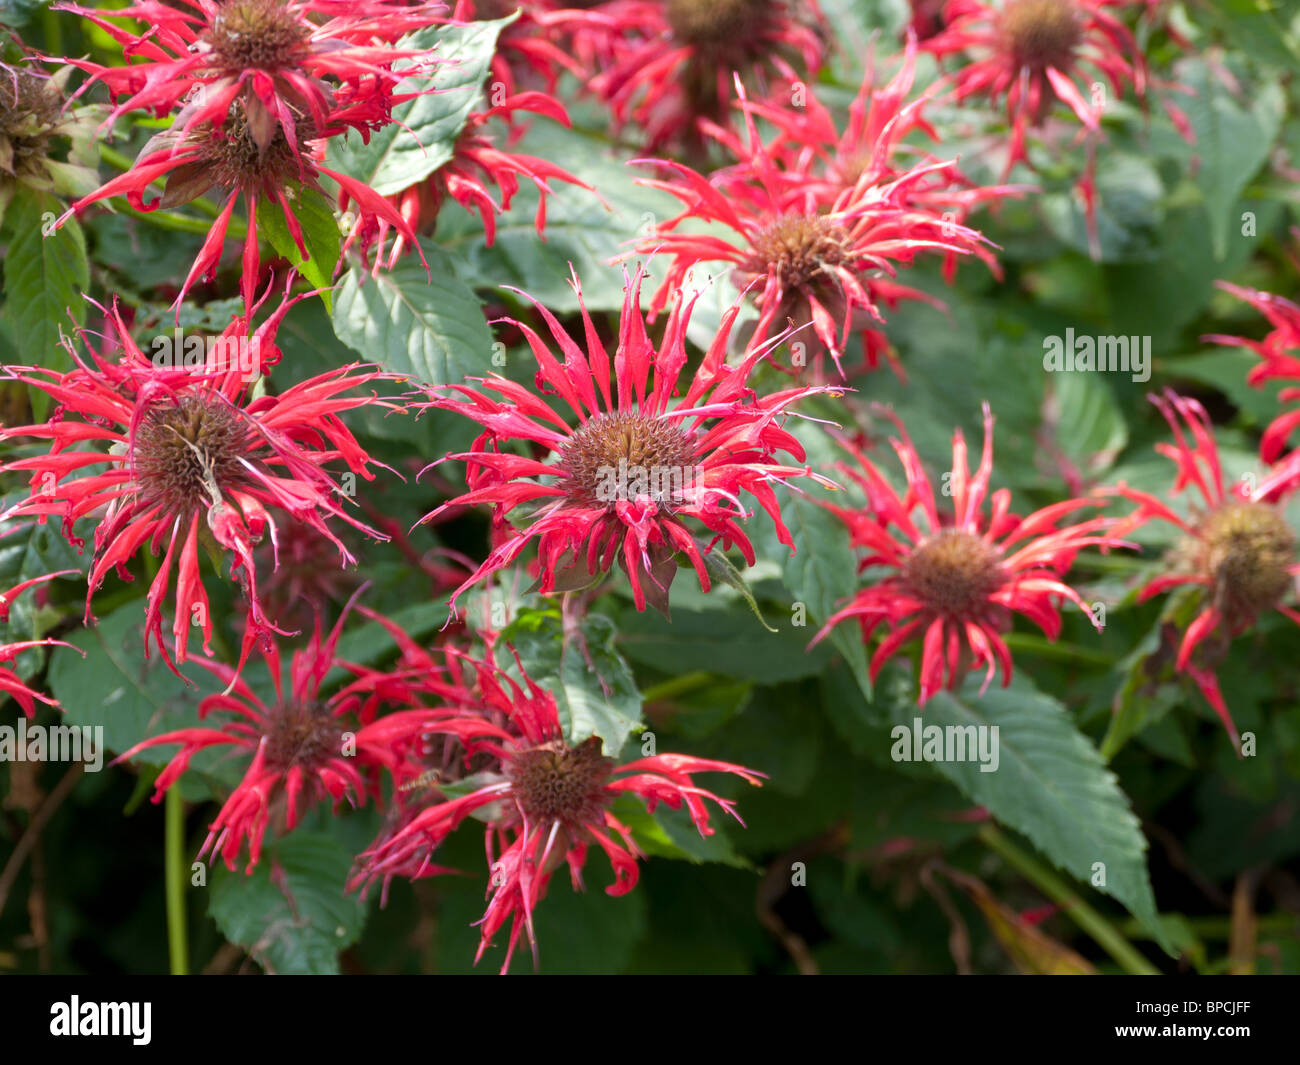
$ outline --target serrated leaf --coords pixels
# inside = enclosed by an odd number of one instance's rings
[[[268,973],[329,975],[339,972],[338,953],[358,940],[365,923],[366,909],[356,894],[345,894],[345,884],[354,856],[331,834],[297,831],[275,842],[250,876],[215,866],[208,911],[226,938],[247,950]]]
[[[395,94],[422,93],[393,109],[393,121],[371,135],[366,145],[351,137],[331,139],[327,155],[329,167],[360,180],[382,196],[389,196],[409,188],[433,173],[452,158],[456,140],[481,96],[480,87],[490,67],[499,32],[518,17],[516,13],[505,19],[476,21],[466,25],[426,27],[402,39],[395,47],[410,50],[436,49],[437,64],[431,77],[409,77],[397,85]]]
[[[921,714],[914,707],[894,709],[895,726],[912,730],[914,719],[920,716],[924,727],[998,727],[998,761],[996,771],[984,772],[976,759],[935,762],[935,767],[973,801],[987,808],[994,818],[1026,836],[1048,859],[1083,883],[1091,883],[1096,862],[1104,863],[1106,882],[1100,889],[1124,904],[1165,949],[1170,949],[1159,922],[1146,865],[1146,839],[1114,773],[1106,767],[1095,747],[1077,730],[1061,703],[1041,693],[1014,689],[993,689],[979,697],[977,677],[959,694],[941,692],[927,701]]]
[[[606,756],[616,757],[633,731],[639,729],[642,719],[642,700],[631,671],[614,646],[614,624],[601,614],[588,614],[582,621],[581,632],[586,644],[586,657],[576,637],[565,640],[558,611],[525,609],[502,633],[502,639],[516,649],[528,677],[555,696],[561,725],[568,743],[575,744],[595,734],[603,739]],[[595,667],[593,672],[587,665],[587,656]]]
[[[322,193],[314,189],[299,187],[290,202],[301,229],[308,256],[305,260],[290,231],[282,210],[276,203],[263,206],[257,217],[259,231],[272,245],[278,254],[290,262],[304,279],[314,288],[324,289],[321,295],[327,309],[332,307],[332,293],[329,289],[340,252],[341,236],[331,203]]]
[[[411,256],[375,278],[356,264],[349,270],[335,300],[332,319],[337,337],[369,361],[427,384],[459,383],[467,376],[485,374],[492,370],[493,341],[479,302],[469,287],[456,276],[449,257],[433,244],[420,241],[433,276],[427,276],[423,265]]]
[[[53,229],[53,222],[63,211],[62,205],[53,196],[24,189],[15,195],[5,218],[13,234],[3,261],[6,307],[13,329],[13,336],[22,362],[42,367],[60,367],[71,362],[60,343],[60,328],[69,329],[85,321],[85,302],[82,295],[89,289],[89,270],[83,231],[75,218],[70,218],[61,228]]]

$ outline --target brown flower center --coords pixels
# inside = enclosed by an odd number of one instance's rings
[[[674,38],[706,54],[725,54],[757,48],[764,30],[776,7],[772,0],[667,0],[666,16]]]
[[[1083,37],[1083,25],[1072,0],[1010,0],[1001,15],[1000,28],[1008,49],[1018,65],[1040,71],[1050,67],[1061,69],[1069,65]]]
[[[251,186],[282,188],[301,178],[303,164],[294,154],[282,127],[277,123],[265,148],[259,147],[249,123],[242,101],[236,100],[229,111],[225,124],[219,130],[206,123],[194,129],[190,141],[200,146],[200,159],[193,165],[202,169],[211,184],[217,184],[226,189],[245,188]],[[295,119],[295,137],[300,144],[315,138],[315,127],[308,116],[298,115]]]
[[[132,456],[135,475],[149,504],[161,504],[169,514],[187,515],[213,504],[213,488],[220,491],[243,482],[247,473],[240,460],[247,452],[247,428],[233,407],[217,395],[191,394],[159,401],[146,412],[137,431]]]
[[[989,596],[1006,583],[1006,576],[996,551],[977,535],[961,530],[945,529],[922,543],[913,551],[903,567],[903,577],[907,590],[940,614],[951,617],[969,617],[985,606]]]
[[[240,71],[254,68],[271,71],[298,65],[305,51],[311,30],[280,0],[227,0],[221,6],[204,38],[221,66],[227,70]]]
[[[793,213],[782,215],[754,236],[750,256],[739,266],[743,274],[764,277],[774,270],[783,290],[788,293],[809,287],[829,278],[825,277],[826,267],[844,264],[850,257],[848,237],[840,225],[824,216]]]
[[[1296,537],[1273,506],[1259,502],[1229,501],[1206,515],[1198,531],[1203,547],[1203,566],[1213,580],[1216,602],[1232,621],[1246,621],[1278,603],[1294,580],[1286,568],[1295,562]]]
[[[522,752],[511,759],[507,769],[518,803],[531,821],[558,821],[568,825],[577,826],[599,820],[607,803],[603,789],[614,767],[614,760],[602,756],[602,740],[594,736],[571,748],[558,740]]]
[[[678,421],[652,417],[637,411],[618,411],[595,416],[574,432],[561,451],[557,468],[567,474],[570,505],[586,508],[613,507],[618,501],[631,501],[646,494],[663,506],[681,505],[688,490],[696,484],[699,470],[694,464],[695,440]]]
[[[343,730],[334,716],[323,703],[310,702],[282,704],[276,707],[267,723],[265,737],[267,763],[284,771],[297,766],[312,768],[319,766],[342,753]]]

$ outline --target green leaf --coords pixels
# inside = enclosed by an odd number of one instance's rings
[[[735,852],[720,822],[726,815],[712,818],[713,834],[702,836],[685,809],[674,810],[662,805],[652,814],[647,812],[643,803],[631,796],[623,796],[613,804],[612,812],[631,832],[645,855],[688,861],[697,864],[716,862],[740,868],[750,868],[750,863]]]
[[[517,17],[517,13],[505,19],[472,22],[468,25],[427,27],[401,39],[398,49],[423,50],[435,47],[438,62],[431,77],[409,77],[396,86],[395,94],[422,93],[393,109],[393,121],[372,134],[365,145],[349,137],[331,139],[326,158],[330,167],[362,181],[383,197],[403,191],[429,176],[452,158],[456,141],[481,96],[480,87],[489,69],[500,31]]]
[[[89,568],[89,554],[78,554],[62,534],[57,522],[38,523],[33,520],[27,526],[15,528],[0,541],[0,592],[43,574],[69,569],[84,572]],[[37,610],[32,606],[34,589],[30,589],[10,605],[7,639],[12,641],[39,638],[42,634],[38,629]],[[5,510],[27,496],[26,491],[7,495],[0,503],[0,510]],[[84,593],[84,584],[78,588]]]
[[[52,649],[48,680],[52,692],[63,708],[66,724],[101,728],[105,748],[121,753],[149,736],[202,725],[197,713],[199,700],[219,687],[214,677],[202,670],[181,667],[197,686],[190,686],[172,673],[156,650],[147,661],[143,655],[144,604],[138,600],[117,609],[94,626],[71,634],[66,641],[85,652],[85,658],[66,646]],[[218,749],[198,753],[186,775],[186,798],[202,798],[219,792],[241,779],[244,764],[225,757],[229,751]],[[178,749],[172,745],[148,748],[132,758],[132,765],[165,766]]]
[[[1088,478],[1094,477],[1109,468],[1128,443],[1127,426],[1111,388],[1099,375],[1083,371],[1052,374],[1044,412],[1044,423],[1057,449],[1071,464]]]
[[[357,895],[344,893],[345,882],[353,862],[352,853],[331,834],[299,831],[277,841],[264,855],[252,874],[232,873],[220,865],[214,869],[208,912],[227,939],[247,950],[268,973],[329,975],[339,972],[338,953],[359,939],[367,912]]]
[[[1099,163],[1096,181],[1097,194],[1096,223],[1101,263],[1153,259],[1156,238],[1163,216],[1164,188],[1152,160],[1132,153],[1112,152],[1103,155]],[[1048,194],[1043,197],[1042,208],[1049,229],[1064,243],[1085,254],[1091,254],[1087,220],[1082,201],[1073,189]]]
[[[775,633],[779,631],[768,624],[764,617],[752,592],[742,573],[722,552],[710,552],[704,556],[706,569],[713,581],[720,581],[737,592],[758,621],[768,632]]]
[[[1178,66],[1178,80],[1192,89],[1195,95],[1178,97],[1196,136],[1195,151],[1201,162],[1192,179],[1202,195],[1209,218],[1214,259],[1222,261],[1226,255],[1229,233],[1239,227],[1241,221],[1234,208],[1248,182],[1265,162],[1280,127],[1285,108],[1285,96],[1279,84],[1271,80],[1252,88],[1247,102],[1238,101],[1202,59],[1190,59]]]
[[[1104,863],[1106,881],[1101,889],[1121,902],[1168,949],[1158,918],[1146,866],[1146,840],[1116,777],[1057,700],[1033,691],[993,688],[981,698],[976,677],[959,696],[943,691],[926,702],[923,715],[913,707],[895,707],[895,738],[899,727],[910,730],[918,716],[925,726],[998,728],[998,761],[996,771],[984,772],[978,759],[935,762],[935,767],[973,801],[985,807],[1000,822],[1022,833],[1051,861],[1086,885],[1093,882],[1095,863]]]
[[[785,563],[785,583],[795,600],[804,603],[818,628],[809,627],[809,633],[815,633],[856,588],[857,563],[846,527],[837,517],[805,496],[796,494],[783,509],[782,513],[797,550]],[[856,622],[836,626],[828,638],[843,655],[866,698],[871,699],[872,687],[865,648]]]
[[[606,617],[592,613],[583,618],[580,633],[595,672],[588,665],[576,634],[565,640],[558,611],[526,609],[503,632],[501,638],[517,650],[526,673],[537,685],[554,694],[561,724],[568,743],[576,744],[595,734],[603,739],[606,756],[616,757],[633,731],[641,727],[642,702],[632,672],[614,647],[614,624]]]
[[[437,241],[465,264],[465,275],[481,286],[513,284],[558,314],[577,312],[578,298],[569,283],[571,263],[581,282],[584,301],[590,311],[620,309],[624,301],[623,271],[609,265],[609,259],[627,252],[630,240],[650,232],[656,220],[662,222],[678,213],[681,205],[668,194],[636,184],[638,178],[652,176],[649,168],[631,166],[603,141],[552,122],[538,120],[515,148],[557,162],[598,190],[608,207],[591,190],[552,180],[544,237],[539,239],[535,224],[539,195],[530,182],[523,182],[508,211],[498,219],[494,244],[486,247],[481,221],[455,203],[447,203],[438,217]],[[661,278],[667,262],[652,262],[642,297],[646,303]],[[707,294],[696,307],[696,315],[703,320],[711,309],[707,301],[718,298]]]
[[[387,272],[373,278],[357,264],[350,269],[337,296],[333,311],[333,325],[338,338],[370,361],[426,384],[460,383],[466,376],[490,373],[492,367],[493,341],[479,302],[470,289],[456,276],[449,257],[430,242],[420,241],[433,276],[426,275],[423,264],[409,257]]]
[[[719,609],[692,610],[676,606],[671,624],[650,611],[623,610],[617,615],[619,648],[630,658],[665,672],[707,671],[760,684],[771,684],[817,674],[824,669],[832,656],[829,644],[820,645],[810,652],[805,649],[810,638],[809,629],[786,627],[776,632],[765,631],[742,611]]]
[[[304,259],[290,231],[281,208],[274,204],[265,206],[258,216],[259,235],[264,235],[279,255],[287,259],[313,288],[326,289],[321,294],[327,309],[331,309],[332,293],[329,288],[340,253],[341,235],[329,200],[319,190],[298,187],[291,202],[310,257]]]
[[[54,196],[22,189],[14,197],[5,219],[13,234],[4,259],[5,305],[20,358],[27,364],[51,368],[71,363],[60,343],[60,329],[85,322],[85,302],[82,295],[89,289],[89,272],[84,235],[76,218],[70,218],[60,229],[53,229],[53,221],[64,211]]]

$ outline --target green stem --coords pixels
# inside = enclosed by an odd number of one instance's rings
[[[665,700],[705,686],[713,680],[713,675],[704,671],[692,671],[649,687],[642,694],[643,703],[647,703]]]
[[[1007,839],[994,825],[987,824],[978,831],[980,840],[1051,899],[1085,932],[1089,935],[1128,973],[1136,975],[1159,975],[1159,973],[1105,917],[1086,903],[1066,882],[1032,856]]]
[[[1231,917],[1206,916],[1202,917],[1183,918],[1183,922],[1199,938],[1214,940],[1228,940],[1231,934]],[[1260,916],[1255,919],[1257,930],[1262,933],[1273,934],[1293,933],[1300,924],[1300,917],[1293,914],[1279,913]],[[1119,925],[1121,932],[1130,938],[1139,939],[1151,939],[1151,933],[1135,919],[1130,918]]]
[[[167,791],[165,799],[165,889],[170,965],[172,975],[188,975],[188,951],[185,903],[184,803],[179,786],[174,786]]]

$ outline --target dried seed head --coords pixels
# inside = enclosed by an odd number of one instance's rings
[[[679,421],[653,417],[637,411],[616,411],[591,418],[573,434],[563,447],[557,467],[566,473],[570,504],[585,508],[612,507],[616,501],[608,492],[612,479],[618,477],[620,469],[628,471],[630,484],[642,470],[646,481],[660,488],[649,492],[658,502],[669,506],[681,502],[680,489],[693,480],[695,441]]]
[[[510,759],[506,770],[521,809],[532,822],[557,821],[567,825],[578,826],[600,820],[606,804],[603,788],[614,767],[614,760],[602,756],[602,741],[594,735],[573,748],[558,740],[521,752]]]
[[[213,504],[212,487],[220,491],[242,484],[248,474],[240,460],[248,454],[248,430],[237,411],[226,401],[215,394],[190,393],[176,398],[163,398],[147,410],[137,431],[131,456],[134,472],[146,502],[161,505],[168,514],[186,516]]]
[[[1049,67],[1060,69],[1068,66],[1083,38],[1083,26],[1073,0],[1010,0],[1001,15],[1000,27],[1006,46],[1019,66],[1041,71]]]
[[[1275,507],[1261,502],[1229,501],[1207,514],[1197,531],[1201,543],[1203,571],[1212,578],[1216,603],[1232,621],[1248,622],[1261,612],[1277,604],[1294,581],[1287,568],[1296,561],[1296,538]]]
[[[922,543],[914,550],[903,567],[903,578],[908,591],[943,616],[969,618],[987,605],[988,597],[1006,583],[1006,575],[996,551],[978,535],[961,530],[945,529]]]
[[[53,135],[60,123],[62,95],[51,78],[39,76],[29,71],[0,64],[0,174],[20,179],[38,178],[43,175]]]
[[[272,71],[299,65],[307,46],[311,30],[282,0],[224,0],[203,39],[222,68],[231,71],[254,69]]]

